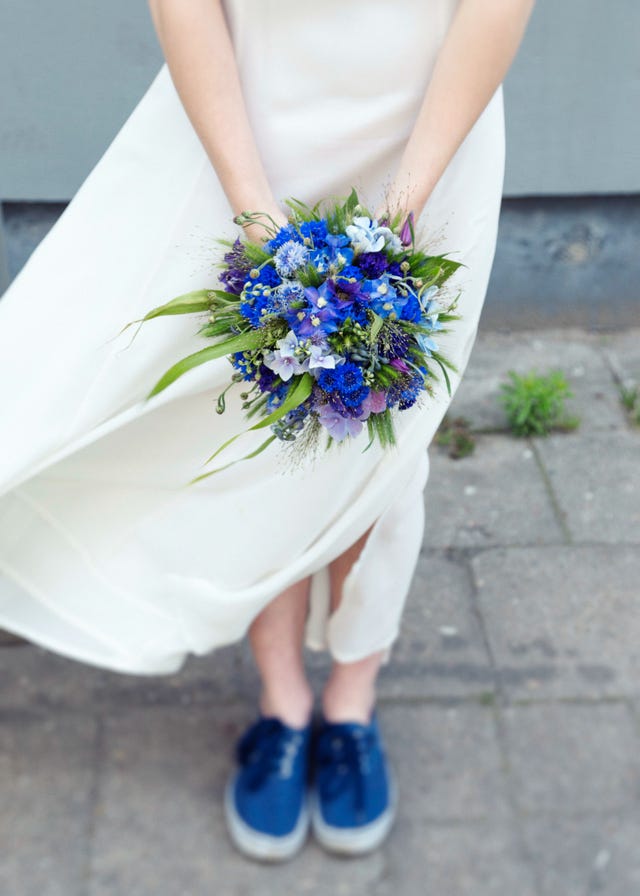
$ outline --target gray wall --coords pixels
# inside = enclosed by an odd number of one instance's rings
[[[33,0],[0,0],[0,200],[66,200],[75,192],[146,89],[162,61],[145,0],[60,0],[47,4]],[[557,194],[626,193],[640,191],[640,64],[639,60],[640,2],[635,0],[538,0],[525,42],[506,82],[508,159],[505,193],[511,196]]]

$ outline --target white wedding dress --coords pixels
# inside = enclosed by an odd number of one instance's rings
[[[216,398],[233,371],[224,357],[192,371],[147,403],[144,396],[171,363],[206,344],[194,334],[202,319],[192,315],[147,321],[131,342],[134,326],[117,336],[123,325],[182,292],[211,285],[218,252],[212,238],[239,234],[219,181],[181,105],[164,65],[119,133],[0,302],[0,626],[76,660],[124,672],[146,674],[176,672],[189,652],[199,655],[242,638],[255,615],[282,589],[313,573],[305,643],[346,662],[383,648],[388,662],[422,541],[429,444],[451,400],[441,377],[434,398],[399,414],[397,449],[385,452],[376,445],[362,455],[367,431],[295,472],[282,462],[276,441],[264,453],[186,488],[217,445],[246,425],[237,391],[228,392],[226,413],[215,414]],[[225,5],[251,122],[276,198],[295,197],[311,203],[326,195],[346,196],[353,185],[372,209],[390,181],[417,114],[439,48],[458,3],[453,0],[323,0],[226,0]],[[503,100],[500,86],[449,165],[419,220],[419,233],[434,236],[433,248],[465,263],[450,283],[463,291],[457,310],[463,315],[437,342],[460,369],[451,382],[455,393],[474,342],[494,254],[504,169]],[[328,563],[376,523],[346,582],[341,607],[329,613]],[[261,431],[239,438],[219,460],[243,456],[266,437]]]

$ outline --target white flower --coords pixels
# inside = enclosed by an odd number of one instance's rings
[[[400,251],[402,247],[401,239],[388,227],[379,225],[377,219],[371,219],[366,216],[354,216],[352,224],[347,226],[345,231],[355,249],[365,252],[377,252],[386,247],[393,251]]]

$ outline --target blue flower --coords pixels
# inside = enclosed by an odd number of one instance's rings
[[[355,265],[346,265],[335,277],[336,281],[339,279],[354,279],[360,282],[363,278],[363,272]]]
[[[296,227],[292,224],[287,224],[281,228],[272,239],[264,243],[263,247],[266,252],[273,253],[282,245],[289,240],[293,240],[302,243],[303,239]]]
[[[316,332],[322,332],[327,333],[335,331],[338,327],[340,317],[331,300],[331,295],[326,280],[319,288],[308,287],[304,290],[308,305],[306,310],[301,310],[287,318],[292,320],[292,327],[300,336],[311,336]]]
[[[271,391],[274,387],[274,384],[278,378],[277,374],[263,364],[261,364],[258,369],[255,376],[256,381],[261,392]]]
[[[335,234],[327,233],[321,246],[311,251],[311,260],[319,273],[326,273],[331,265],[336,268],[343,268],[351,264],[354,257],[354,253],[353,249],[349,247],[349,240],[344,234]]]
[[[292,240],[288,240],[279,247],[274,256],[274,262],[276,270],[281,277],[288,277],[292,275],[306,264],[309,259],[309,252],[308,248],[299,242]]]
[[[257,328],[263,325],[265,319],[270,310],[269,306],[271,301],[269,292],[260,289],[248,295],[246,294],[241,298],[239,308],[240,314],[250,321],[253,326]]]
[[[309,237],[315,245],[323,242],[327,234],[327,223],[324,219],[320,221],[307,221],[303,222],[298,226],[303,237]]]
[[[391,407],[397,403],[400,410],[406,409],[410,407],[414,404],[424,387],[423,378],[420,374],[414,373],[409,378],[403,377],[392,383],[387,394],[387,406]]]
[[[419,302],[416,296],[412,294],[407,299],[405,304],[401,310],[400,317],[402,319],[410,321],[419,321],[422,316],[422,310]]]
[[[273,292],[274,301],[281,310],[287,309],[292,305],[300,302],[304,302],[305,298],[304,288],[298,281],[285,281]]]
[[[421,333],[416,333],[415,337],[422,352],[431,358],[433,351],[438,351],[438,345],[434,340]]]
[[[318,377],[319,385],[327,392],[339,392],[343,400],[351,396],[358,395],[361,391],[364,385],[363,372],[360,366],[350,361],[346,361],[334,369],[329,369],[321,371]]]
[[[289,388],[289,384],[285,382],[282,382],[270,390],[266,403],[266,407],[269,412],[274,410],[282,404],[286,397]]]
[[[244,380],[250,380],[254,379],[255,373],[255,367],[251,361],[249,360],[244,352],[236,352],[231,355],[231,363],[238,371],[242,372]]]
[[[374,280],[364,281],[363,288],[368,293],[371,306],[376,313],[383,317],[387,317],[394,313],[396,317],[400,316],[403,307],[407,301],[407,296],[397,293],[387,275],[383,276]]]
[[[251,282],[255,283],[260,283],[270,287],[274,287],[280,284],[281,280],[273,266],[270,264],[266,264],[260,268],[258,277]]]

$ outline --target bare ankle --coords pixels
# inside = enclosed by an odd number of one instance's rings
[[[375,707],[376,699],[375,689],[349,691],[342,689],[333,689],[329,687],[322,693],[322,712],[325,719],[330,722],[358,722],[364,724],[369,724]]]
[[[261,713],[266,716],[276,716],[288,726],[296,728],[301,728],[307,725],[310,720],[313,709],[314,697],[311,689],[298,691],[278,692],[268,691],[263,687],[259,701],[259,708]]]

